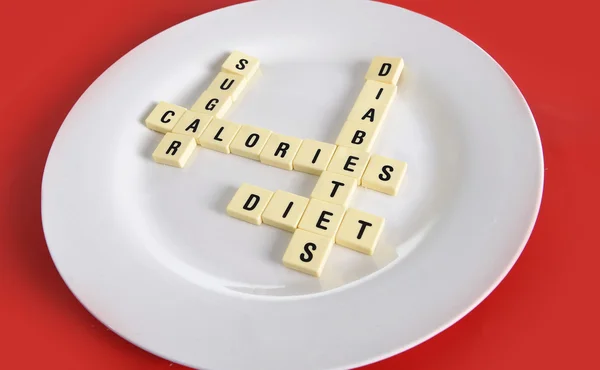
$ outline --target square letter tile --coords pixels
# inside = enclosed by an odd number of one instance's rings
[[[207,90],[208,91],[203,92],[194,104],[191,109],[191,110],[195,112],[208,114],[218,118],[222,118],[232,105],[232,100],[231,96]]]
[[[389,84],[396,85],[404,66],[404,62],[402,58],[396,58],[380,56],[373,57],[373,59],[366,74],[365,79],[378,81]]]
[[[269,130],[255,127],[247,125],[243,125],[233,140],[230,146],[231,153],[251,159],[258,160],[260,159],[260,154],[267,142],[272,132]]]
[[[396,195],[398,191],[407,169],[407,163],[398,160],[392,159],[377,155],[373,155],[370,160],[364,173],[360,184],[364,187],[390,195]]]
[[[259,225],[262,223],[262,215],[273,194],[273,192],[269,190],[245,183],[239,188],[230,202],[227,207],[227,214],[233,217],[247,222],[252,224]]]
[[[313,198],[310,201],[299,223],[298,228],[320,235],[328,237],[334,237],[342,219],[346,208],[338,204],[334,204]]]
[[[186,111],[185,108],[172,104],[164,102],[159,102],[148,116],[145,121],[146,126],[151,129],[163,133],[170,132]]]
[[[357,179],[327,171],[323,171],[310,197],[347,207],[357,187]]]
[[[299,171],[315,175],[320,175],[327,167],[335,151],[336,146],[332,144],[317,141],[308,139],[310,140],[303,140],[300,148],[293,162],[293,169]]]
[[[207,91],[209,91],[216,95],[227,95],[231,96],[233,102],[235,102],[240,94],[245,88],[247,84],[247,80],[242,76],[238,74],[229,73],[225,72],[220,72],[208,88]]]
[[[358,103],[375,105],[380,106],[388,106],[394,99],[397,93],[397,87],[393,85],[371,80],[367,80],[364,85],[356,101]]]
[[[347,210],[336,236],[336,244],[352,249],[365,254],[372,255],[376,247],[385,223],[385,219],[381,217],[370,214],[352,208]]]
[[[199,144],[203,147],[218,151],[225,153],[230,153],[230,145],[237,133],[240,129],[241,125],[220,119],[213,119],[200,137]]]
[[[341,146],[338,146],[331,161],[327,169],[328,171],[344,175],[358,179],[360,179],[366,167],[369,160],[369,153],[365,151]]]
[[[388,111],[391,104],[387,105],[379,105],[372,102],[364,101],[357,101],[353,107],[347,119],[349,121],[357,122],[365,124],[369,124],[376,127],[381,126],[381,125],[387,116]]]
[[[281,135],[273,133],[269,138],[265,146],[260,154],[260,161],[265,164],[288,170],[293,170],[293,161],[301,145],[302,140],[294,137]]]
[[[251,79],[256,72],[259,68],[260,63],[259,59],[248,55],[238,51],[234,51],[225,61],[222,66],[222,71],[225,72],[233,73],[244,76],[247,80]]]
[[[263,221],[264,223],[290,232],[294,232],[308,204],[309,199],[304,197],[280,190],[277,190],[273,196],[262,216]]]
[[[297,229],[294,233],[283,257],[283,264],[287,267],[316,277],[320,276],[330,253],[332,248],[332,238],[325,237],[299,229]]]
[[[183,168],[196,147],[196,142],[194,138],[188,135],[177,134],[173,133],[167,133],[162,139],[152,155],[153,159],[158,163],[164,164],[176,167]]]
[[[336,145],[343,146],[370,152],[374,144],[379,133],[379,128],[382,126],[350,121],[347,121],[344,125],[336,141]]]
[[[212,116],[206,114],[198,113],[191,111],[186,111],[181,118],[177,123],[171,132],[175,133],[187,135],[194,137],[197,143],[199,142],[199,138],[213,118]]]

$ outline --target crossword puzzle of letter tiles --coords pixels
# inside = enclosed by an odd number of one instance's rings
[[[365,76],[365,83],[335,143],[331,144],[288,136],[265,129],[226,121],[223,117],[259,69],[260,61],[256,58],[235,50],[224,62],[221,69],[207,90],[202,93],[190,110],[165,102],[158,103],[145,121],[147,128],[165,134],[152,156],[157,163],[183,168],[196,146],[226,153],[231,153],[282,169],[299,171],[320,176],[316,186],[309,198],[278,190],[274,192],[245,183],[241,185],[227,207],[226,212],[232,217],[257,225],[266,224],[294,234],[283,258],[283,264],[292,269],[314,276],[320,276],[334,243],[368,255],[373,255],[385,223],[384,218],[347,207],[358,185],[390,195],[396,195],[406,171],[407,163],[398,160],[370,154],[383,122],[397,92],[397,84],[404,66],[403,58],[374,57]]]

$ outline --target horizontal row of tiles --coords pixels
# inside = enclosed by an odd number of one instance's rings
[[[245,183],[240,186],[227,207],[227,213],[233,217],[257,225],[263,223],[294,233],[283,258],[284,266],[318,277],[321,273],[334,243],[372,256],[386,222],[384,218],[351,208],[347,209],[344,205],[318,199],[313,196],[311,200],[301,196],[280,190],[275,192]],[[326,181],[320,182],[329,171],[322,174],[315,191],[328,193]]]
[[[358,185],[390,195],[396,195],[406,172],[407,164],[402,161],[377,155],[372,155],[365,151],[312,140],[306,140],[274,133],[267,130],[244,125],[240,125],[224,120],[214,119],[199,137],[199,142],[202,147],[226,153],[231,153],[258,161],[268,165],[288,170],[295,170],[319,176],[324,170],[355,179]],[[191,136],[178,133],[167,133],[160,142],[152,156],[156,162],[177,167],[184,167],[197,145],[196,139]]]

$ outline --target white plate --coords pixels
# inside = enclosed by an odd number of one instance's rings
[[[410,348],[448,327],[472,309],[499,283],[519,256],[533,227],[541,199],[543,158],[538,132],[528,106],[511,80],[493,59],[468,39],[438,22],[403,9],[378,3],[340,1],[332,2],[254,2],[223,9],[186,21],[144,42],[108,69],[82,96],[63,123],[50,152],[43,179],[42,208],[44,230],[53,260],[69,288],[92,314],[124,338],[153,353],[182,364],[209,369],[319,369],[348,368],[372,362]],[[386,217],[387,225],[375,255],[371,257],[335,246],[321,279],[316,279],[285,268],[280,261],[291,234],[264,225],[254,226],[226,216],[225,207],[237,187],[244,182],[309,196],[317,177],[278,169],[239,157],[199,148],[184,170],[155,164],[150,155],[162,136],[147,129],[141,122],[159,99],[189,107],[217,73],[225,55],[236,48],[262,59],[262,75],[251,86],[227,119],[268,128],[287,135],[333,142],[360,88],[369,62],[376,55],[404,56],[406,66],[394,104],[373,152],[410,163],[400,194],[394,198],[361,188],[351,206]]]

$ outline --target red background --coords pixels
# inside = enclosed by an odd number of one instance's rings
[[[597,60],[600,35],[599,9],[591,9],[593,1],[509,0],[500,1],[438,0],[398,0],[393,3],[435,18],[466,35],[491,54],[515,80],[529,102],[541,132],[546,162],[545,191],[539,219],[524,253],[504,281],[481,305],[451,328],[414,349],[368,367],[372,369],[565,369],[600,369],[596,333],[600,328],[598,290],[600,262],[600,245],[594,232],[598,230],[599,182],[595,148],[600,145],[598,112],[600,75]],[[205,12],[229,5],[235,1],[211,0],[206,2],[177,0],[163,1],[106,0],[93,2],[60,0],[35,2],[23,1],[3,1],[0,13],[0,70],[2,134],[0,153],[0,359],[1,368],[126,369],[162,369],[179,367],[136,348],[107,329],[84,309],[66,287],[52,264],[42,232],[40,210],[40,187],[45,160],[54,137],[65,116],[84,90],[108,67],[136,45],[168,27]]]

